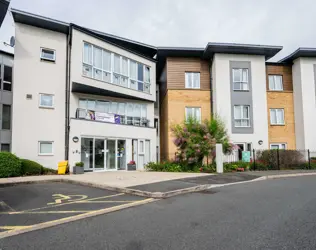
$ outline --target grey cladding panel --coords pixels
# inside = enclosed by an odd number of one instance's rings
[[[316,103],[316,64],[314,64],[314,82],[315,96],[315,105]]]
[[[231,119],[232,129],[232,133],[235,134],[253,134],[254,132],[253,119],[253,110],[252,89],[252,80],[251,63],[249,62],[241,61],[243,62],[237,61],[230,61],[230,83],[231,105],[231,113],[232,121]],[[250,107],[250,127],[246,127],[242,128],[238,127],[235,127],[234,120],[234,106],[236,105],[249,105]],[[241,68],[248,69],[248,74],[249,91],[234,91],[233,86],[233,74],[232,72],[234,68]]]

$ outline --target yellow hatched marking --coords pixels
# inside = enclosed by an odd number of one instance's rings
[[[0,214],[16,215],[17,214],[59,214],[76,213],[85,213],[93,211],[96,211],[94,210],[81,210],[79,211],[71,210],[69,211],[33,211],[27,212],[29,211],[12,212],[1,212]]]
[[[65,203],[59,204],[48,206],[37,208],[21,211],[22,212],[27,212],[34,211],[47,208],[57,207],[65,205],[73,204],[77,203],[78,200],[74,201]],[[124,195],[124,193],[121,193],[117,194],[111,195],[100,197],[98,197],[85,200],[87,201],[91,201],[99,199],[109,198],[119,196]]]
[[[132,203],[136,201],[113,201],[109,200],[105,201],[92,201],[85,200],[76,202],[77,204],[80,203]]]
[[[47,205],[51,205],[60,204],[64,201],[64,202],[67,201],[77,201],[82,200],[87,198],[87,195],[70,195],[69,196],[61,194],[54,194],[52,195],[54,200],[55,200],[55,202],[47,203]],[[79,198],[75,199],[71,199],[74,197],[78,197],[79,196]]]
[[[5,230],[12,230],[23,229],[33,227],[31,226],[0,226],[0,229]]]

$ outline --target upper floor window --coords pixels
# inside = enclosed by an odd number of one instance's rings
[[[235,105],[234,108],[234,126],[237,127],[250,127],[250,106],[248,105]]]
[[[268,76],[269,82],[269,90],[276,91],[283,91],[283,79],[282,75],[270,75]]]
[[[54,95],[48,94],[39,94],[39,107],[46,108],[53,108],[54,106]]]
[[[271,125],[283,125],[285,124],[284,119],[284,109],[270,109],[270,119]]]
[[[249,80],[248,73],[248,69],[240,68],[234,68],[233,71],[233,90],[244,91],[248,91],[249,89],[249,83],[248,78]]]
[[[3,84],[3,90],[11,91],[12,89],[12,67],[11,67],[4,65],[4,69]]]
[[[120,55],[103,49],[93,45],[85,42],[83,52],[83,75],[94,79],[111,83],[143,92],[150,93],[150,67]]]
[[[185,88],[200,89],[200,73],[198,72],[186,72],[185,75]]]
[[[3,104],[2,107],[2,129],[5,129],[10,130],[11,128],[11,105],[9,105]]]
[[[43,60],[55,62],[56,58],[56,55],[55,50],[51,49],[43,48],[41,48],[41,51],[40,58]]]
[[[193,119],[197,120],[197,121],[201,122],[201,108],[199,107],[186,107],[185,110],[185,116],[186,120]]]

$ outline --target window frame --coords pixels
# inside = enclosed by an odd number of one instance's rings
[[[251,120],[250,109],[250,105],[234,105],[234,107],[232,108],[234,108],[233,112],[234,116],[234,127],[237,128],[250,128],[251,126],[251,122],[250,118]],[[244,107],[247,107],[248,110],[247,114],[248,112],[248,118],[244,118],[243,116],[243,112],[239,112],[241,113],[241,118],[236,118],[236,107],[240,107],[242,111]],[[247,126],[236,126],[236,120],[241,120],[241,121],[245,120],[249,121],[249,125]]]
[[[268,109],[270,110],[270,125],[277,126],[284,126],[285,124],[285,112],[284,108],[272,108]],[[272,121],[272,117],[271,112],[273,111],[278,112],[276,111],[280,110],[282,111],[283,119],[283,123],[279,123],[278,120],[277,114],[276,117],[276,123],[273,123]]]
[[[269,146],[270,150],[276,150],[271,148],[273,147],[271,146],[278,146],[279,147],[278,150],[286,150],[287,148],[287,143],[270,143],[270,148]],[[279,148],[283,146],[284,144],[284,148]]]
[[[236,91],[250,91],[249,74],[249,69],[247,68],[232,68],[232,76],[233,90]],[[235,71],[238,71],[236,70],[241,71],[241,80],[239,81],[234,81],[235,77]],[[235,83],[239,83],[243,87],[246,82],[247,89],[239,89],[235,88]],[[247,72],[247,81],[243,81],[243,70],[246,70]]]
[[[8,66],[10,65],[3,64],[3,74],[2,89],[3,91],[12,92],[12,88],[13,76],[13,66]],[[7,81],[4,80],[5,76],[4,78],[5,72],[5,67],[7,67],[11,68],[11,82]],[[4,85],[7,84],[9,84],[11,86],[11,90],[8,90],[4,89]]]
[[[269,74],[268,77],[268,81],[269,91],[284,91],[283,76],[284,75],[276,74]],[[277,78],[275,77],[281,77],[281,84],[282,88],[280,89],[275,89],[276,85],[275,83],[276,83],[275,79]],[[270,83],[270,77],[273,77],[274,80],[273,85],[274,85],[274,89],[271,89],[270,86],[271,86]]]
[[[43,61],[56,62],[56,51],[55,49],[51,49],[43,47],[40,47],[40,59]],[[43,50],[45,50],[53,52],[54,57],[53,59],[44,57],[42,55]]]
[[[38,155],[41,156],[53,156],[54,154],[54,141],[38,141]],[[50,143],[52,144],[52,152],[50,153],[41,153],[41,144],[43,143],[47,143],[45,144]]]
[[[55,107],[55,101],[54,94],[40,93],[39,94],[39,108],[52,109],[56,108]],[[51,96],[52,98],[52,106],[48,106],[44,105],[41,104],[41,97],[43,96]]]
[[[82,58],[82,76],[85,77],[123,87],[138,91],[147,94],[151,94],[151,72],[152,68],[148,65],[137,61],[134,59],[124,56],[120,54],[98,46],[86,41],[83,41]],[[94,48],[102,49],[102,69],[98,68],[94,66]],[[90,47],[92,52],[91,57],[92,64],[86,61],[84,56],[85,46],[86,44]],[[104,51],[110,54],[110,71],[104,69]],[[136,63],[136,79],[131,77],[131,68],[130,66],[132,61]],[[142,75],[143,73],[143,80],[138,80],[138,65],[142,65],[143,70]],[[115,71],[115,56],[118,56],[119,60],[119,72]],[[103,73],[101,79],[95,77],[95,70],[99,70]],[[91,69],[91,73],[84,75],[85,67]],[[149,70],[149,81],[146,81],[146,72],[147,67]],[[105,73],[110,75],[110,81],[105,80]],[[127,68],[125,73],[128,75],[123,74],[123,65],[126,65]],[[140,83],[143,86],[142,91],[139,87]],[[126,64],[122,63],[126,58]],[[115,76],[118,82],[114,82]]]
[[[185,71],[185,89],[201,89],[201,74],[200,72],[190,71]],[[199,82],[198,87],[194,87],[194,82],[193,77],[194,75],[198,75]],[[188,79],[189,75],[192,75],[192,81],[190,86]]]
[[[5,130],[8,131],[12,130],[12,104],[2,104],[1,115],[1,130]],[[6,106],[10,107],[10,112],[9,117],[10,115],[9,124],[9,128],[3,128],[4,119],[2,118],[4,117],[3,112],[4,108],[3,110],[3,107]]]
[[[194,117],[195,119],[199,121],[200,124],[202,122],[202,118],[201,107],[191,106],[186,106],[185,109],[185,120],[187,123],[188,117],[189,119],[188,114],[188,109],[197,109],[199,110],[199,114],[200,114],[199,120]]]
[[[1,145],[1,150],[0,148],[1,152],[11,152],[11,144],[9,143],[1,143],[0,147]],[[4,146],[2,145],[8,145],[9,146],[9,150],[7,151],[3,151],[2,147]]]

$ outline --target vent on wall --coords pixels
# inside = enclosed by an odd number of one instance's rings
[[[27,94],[26,97],[26,99],[32,99],[32,94]]]

